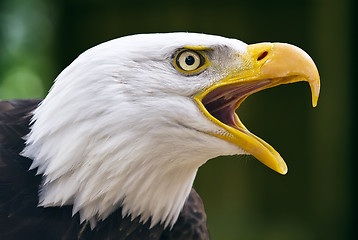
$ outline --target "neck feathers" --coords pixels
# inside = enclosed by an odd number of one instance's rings
[[[81,113],[91,117],[74,119],[69,123],[64,119],[67,115],[61,111],[68,111],[65,105],[56,115],[46,114],[49,107],[45,101],[35,112],[32,129],[27,139],[23,155],[34,160],[31,168],[38,168],[38,174],[43,174],[43,181],[39,196],[39,206],[47,207],[54,206],[73,205],[73,214],[80,212],[81,221],[91,221],[93,227],[96,220],[103,220],[120,206],[123,211],[123,216],[129,215],[133,218],[140,216],[142,223],[151,218],[151,226],[160,223],[169,226],[175,223],[189,193],[198,168],[209,159],[219,155],[221,150],[216,147],[221,140],[193,129],[175,121],[161,117],[151,119],[137,113],[122,111],[121,115],[113,116],[111,111],[93,114]],[[119,117],[129,118],[137,116],[137,120],[128,122]],[[213,149],[208,151],[209,143],[213,144]],[[139,120],[147,124],[139,124]],[[47,123],[51,123],[46,130]],[[48,117],[47,121],[42,116]]]

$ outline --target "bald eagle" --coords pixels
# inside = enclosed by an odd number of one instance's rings
[[[106,42],[87,50],[62,71],[44,100],[9,100],[0,102],[0,239],[27,239],[29,235],[40,239],[208,239],[209,235],[206,226],[206,216],[201,199],[192,187],[198,168],[210,159],[222,155],[251,154],[264,164],[283,175],[287,172],[287,166],[279,154],[267,143],[250,132],[241,122],[235,111],[246,98],[253,93],[282,84],[304,81],[309,83],[312,94],[312,104],[316,106],[319,94],[320,84],[318,72],[312,59],[302,50],[292,45],[280,43],[264,43],[248,45],[238,40],[209,35],[192,33],[169,33],[165,34],[143,34],[124,37]]]

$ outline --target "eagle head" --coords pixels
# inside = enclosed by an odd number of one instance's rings
[[[26,138],[26,146],[22,154],[33,160],[31,168],[37,168],[37,173],[44,176],[39,195],[39,206],[45,207],[73,205],[73,214],[79,212],[82,221],[87,220],[94,224],[99,220],[103,220],[117,208],[122,207],[122,214],[140,218],[144,223],[150,219],[152,226],[160,222],[166,226],[174,224],[190,191],[198,168],[208,160],[220,155],[251,154],[267,166],[282,174],[287,172],[286,164],[278,153],[267,143],[248,131],[241,122],[235,111],[246,97],[255,92],[282,84],[307,80],[311,88],[313,106],[317,103],[320,85],[318,72],[311,58],[302,50],[292,45],[279,43],[265,43],[248,45],[238,40],[203,34],[185,33],[135,35],[119,38],[96,46],[83,53],[59,75],[49,93],[34,113],[29,134]]]

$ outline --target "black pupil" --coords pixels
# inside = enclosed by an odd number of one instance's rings
[[[195,62],[195,58],[192,56],[187,56],[185,59],[185,63],[190,66],[191,64],[192,66]]]

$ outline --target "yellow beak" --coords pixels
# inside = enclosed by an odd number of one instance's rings
[[[209,133],[215,136],[235,144],[251,154],[264,164],[274,170],[282,174],[287,174],[287,165],[277,151],[267,143],[247,130],[236,114],[235,111],[246,97],[258,91],[283,84],[291,83],[301,81],[307,81],[310,85],[312,96],[312,105],[316,107],[320,90],[320,81],[318,71],[313,61],[308,54],[299,48],[292,45],[280,43],[262,43],[247,46],[247,52],[242,57],[246,67],[241,67],[233,68],[238,70],[233,70],[231,74],[208,88],[194,98],[207,118],[224,129],[224,133]]]

